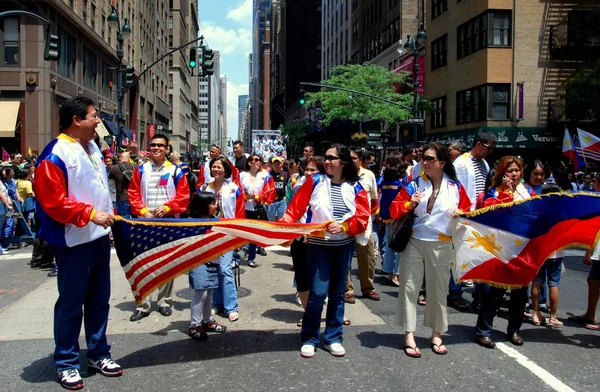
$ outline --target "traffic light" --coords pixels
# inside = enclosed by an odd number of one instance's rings
[[[192,70],[196,67],[197,63],[197,49],[195,48],[190,48],[189,61],[189,65]]]
[[[213,61],[214,55],[213,50],[208,47],[208,46],[203,47],[202,62],[203,76],[213,75],[214,73],[214,59]]]
[[[125,86],[128,87],[132,86],[134,82],[134,67],[132,66],[126,66],[125,71],[126,69],[126,81]]]
[[[304,105],[306,102],[305,96],[305,92],[304,90],[300,90],[300,92],[299,101],[300,105]]]
[[[46,39],[44,55],[44,61],[58,61],[60,57],[59,46],[59,37],[50,33],[50,25],[48,25],[46,29]]]

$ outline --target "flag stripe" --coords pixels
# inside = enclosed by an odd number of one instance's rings
[[[596,161],[600,161],[600,152],[588,150],[586,148],[586,150],[582,152],[582,148],[578,146],[576,146],[576,150],[579,155],[585,158],[586,161],[590,159]]]

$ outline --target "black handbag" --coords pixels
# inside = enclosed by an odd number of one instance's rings
[[[395,220],[391,223],[389,227],[388,240],[389,240],[388,247],[392,250],[396,252],[403,252],[407,245],[411,236],[414,219],[414,210],[411,210],[403,217],[401,219]]]
[[[268,220],[266,211],[264,205],[260,204],[256,204],[254,208],[254,211],[256,215],[255,219],[262,220]]]

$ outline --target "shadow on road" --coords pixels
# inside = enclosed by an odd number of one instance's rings
[[[273,263],[271,264],[272,268],[277,268],[285,270],[291,271],[292,265],[291,263]]]

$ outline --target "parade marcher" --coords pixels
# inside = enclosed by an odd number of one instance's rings
[[[314,155],[315,153],[314,146],[311,144],[313,143],[307,143],[304,148],[303,150],[303,154],[304,158],[308,158]]]
[[[335,356],[345,356],[345,350],[341,344],[343,336],[344,294],[354,246],[354,237],[366,230],[370,214],[368,196],[360,184],[357,168],[352,161],[349,149],[342,145],[338,144],[328,149],[324,157],[324,164],[327,175],[317,174],[306,180],[294,197],[281,221],[288,223],[297,222],[308,210],[307,223],[318,223],[331,222],[322,236],[308,236],[308,254],[310,291],[302,325],[301,336],[302,343],[301,356],[308,358],[315,356],[315,349],[320,341],[320,326],[323,307],[327,296],[328,300],[324,335],[325,349]]]
[[[41,209],[39,213],[41,224],[40,237],[51,244],[58,266],[58,297],[54,310],[54,335],[55,345],[54,360],[61,385],[70,390],[82,389],[84,384],[79,372],[79,337],[83,318],[86,335],[88,371],[96,371],[105,376],[121,376],[122,368],[111,359],[110,348],[106,338],[110,293],[110,255],[109,226],[113,225],[112,205],[108,188],[108,180],[99,148],[94,142],[96,127],[100,121],[92,100],[85,97],[75,97],[62,102],[59,111],[59,123],[62,133],[45,147],[39,159],[34,182],[34,189]]]
[[[486,193],[484,200],[484,207],[498,204],[527,199],[535,196],[535,192],[527,185],[521,184],[523,169],[520,160],[513,156],[504,156],[499,160],[491,187]],[[498,287],[493,287],[487,284],[480,284],[482,298],[475,333],[477,344],[487,348],[494,348],[495,344],[491,337],[494,317],[497,313],[506,290]],[[523,317],[527,302],[527,286],[511,290],[510,296],[508,320],[507,337],[510,342],[518,346],[523,345],[523,340],[519,333],[523,322]]]
[[[110,174],[113,163],[113,157],[109,155],[106,155],[104,159],[105,169],[106,167],[106,172],[109,177],[109,189],[111,196],[111,200],[113,204],[113,207],[116,203],[117,199],[117,192],[116,183],[114,179],[110,177]]]
[[[128,192],[132,215],[144,218],[152,218],[177,217],[187,209],[190,195],[186,175],[166,159],[169,143],[168,136],[157,134],[152,137],[150,145],[152,160],[135,169]],[[160,314],[166,317],[171,316],[172,312],[170,303],[173,289],[173,280],[159,287],[157,304]],[[138,321],[149,315],[151,307],[151,296],[147,296],[130,318],[130,321]]]
[[[209,148],[209,157],[205,163],[200,167],[200,171],[198,176],[198,182],[197,186],[198,188],[211,182],[214,180],[211,175],[210,166],[210,161],[219,157],[222,155],[222,151],[220,147],[214,144]]]
[[[249,154],[244,152],[244,145],[242,141],[238,140],[233,143],[233,155],[230,159],[235,168],[240,172],[245,171],[246,162]]]
[[[110,168],[109,178],[114,180],[116,188],[116,208],[117,214],[125,218],[131,218],[131,210],[128,192],[132,177],[135,169],[130,160],[130,154],[127,152],[122,152],[119,158],[119,162]]]
[[[244,207],[244,191],[239,186],[237,182],[233,180],[232,175],[233,170],[229,161],[223,157],[219,157],[210,161],[211,176],[214,180],[206,186],[206,191],[215,194],[217,202],[217,217],[223,218],[234,219],[232,218],[242,219],[246,218]],[[237,296],[237,290],[232,269],[233,255],[233,251],[230,251],[219,257],[219,286],[213,293],[212,307],[214,314],[224,311],[231,322],[238,321],[239,315]]]
[[[450,224],[452,218],[470,210],[470,202],[464,189],[456,177],[455,170],[450,160],[448,149],[440,143],[433,143],[423,148],[423,176],[418,177],[402,188],[392,203],[390,209],[391,218],[399,219],[414,209],[414,220],[411,237],[406,248],[402,254],[402,261],[400,267],[400,283],[397,312],[395,322],[405,330],[405,355],[412,357],[420,357],[421,353],[416,344],[414,334],[416,330],[416,308],[419,289],[425,275],[428,299],[425,309],[424,326],[432,328],[431,348],[434,353],[442,355],[448,352],[440,335],[448,330],[447,307],[448,283],[452,264],[455,257],[450,234]]]
[[[267,216],[269,221],[277,222],[278,220],[282,218],[286,211],[287,205],[285,197],[287,184],[289,179],[289,175],[286,171],[282,170],[283,163],[285,162],[284,158],[276,156],[272,158],[271,163],[272,169],[270,173],[276,193],[275,199],[266,207]]]
[[[355,247],[358,265],[359,276],[361,292],[363,297],[376,301],[380,300],[379,294],[375,291],[374,284],[374,278],[376,263],[375,256],[374,241],[372,233],[372,222],[370,217],[369,223],[365,232],[355,237]],[[361,166],[362,158],[361,150],[351,150],[351,157],[358,171],[360,184],[367,193],[369,200],[369,206],[372,216],[377,208],[378,202],[377,182],[374,173]],[[354,287],[352,281],[350,269],[349,271],[344,299],[348,303],[355,303]]]
[[[14,178],[15,176],[15,171],[12,166],[3,167],[2,171],[1,180],[5,188],[6,188],[9,200],[14,204],[16,202],[23,203],[23,199],[17,194],[17,184]],[[3,241],[2,247],[5,249],[12,249],[21,247],[21,244],[11,243],[7,240],[14,237],[17,221],[14,216],[6,216],[2,228],[2,233]]]
[[[188,277],[190,288],[194,290],[191,305],[191,318],[188,333],[193,339],[202,341],[207,339],[207,332],[213,332],[222,333],[226,332],[226,327],[221,325],[214,320],[211,312],[212,306],[213,291],[219,287],[219,266],[218,259],[201,265],[191,270]],[[193,195],[190,204],[190,218],[201,218],[205,219],[216,218],[218,212],[217,199],[215,194],[210,192],[200,192]]]
[[[448,147],[450,158],[453,163],[459,156],[460,156],[467,152],[467,146],[464,141],[460,139],[452,140]]]

